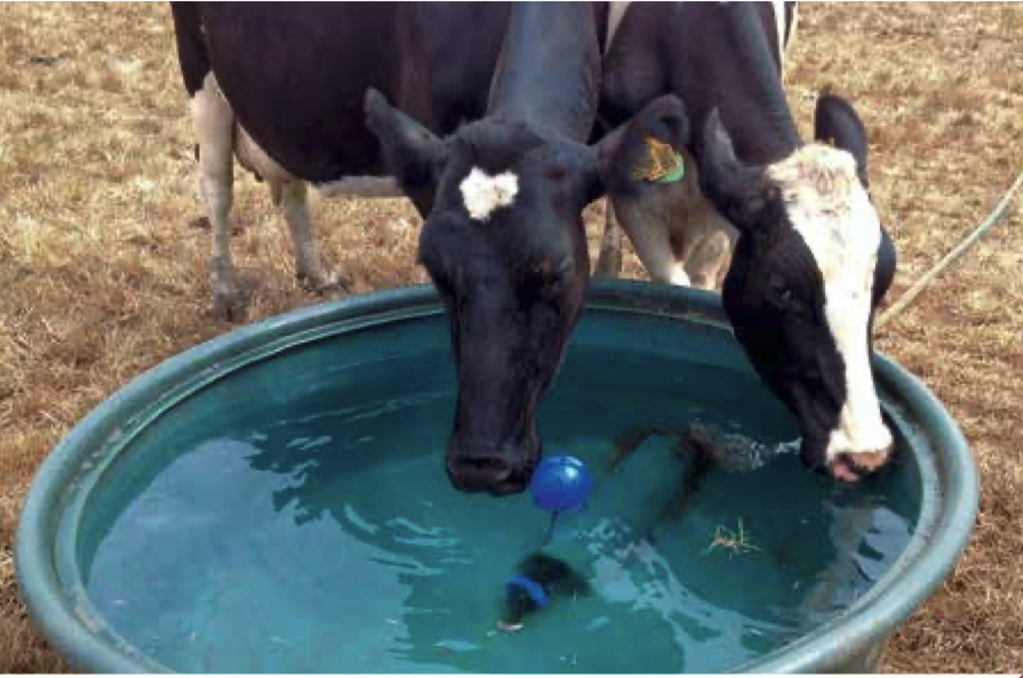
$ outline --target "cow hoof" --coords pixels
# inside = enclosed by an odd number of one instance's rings
[[[700,274],[702,275],[697,275],[691,276],[691,286],[693,289],[697,289],[714,292],[715,291],[720,291],[718,288],[716,275],[714,276],[708,276]]]
[[[338,274],[334,273],[326,274],[321,272],[314,274],[301,271],[296,274],[297,280],[301,286],[311,292],[318,294],[324,294],[341,291],[348,291],[352,285],[350,280]]]
[[[243,316],[243,311],[241,302],[237,294],[232,291],[220,291],[213,294],[213,307],[212,311],[214,319],[218,321],[231,323],[240,321]]]
[[[622,260],[620,254],[610,255],[602,251],[595,268],[595,272],[597,276],[615,278],[621,274],[622,268]]]

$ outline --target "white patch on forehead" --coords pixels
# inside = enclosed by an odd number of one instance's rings
[[[460,189],[465,207],[472,218],[482,221],[488,220],[492,213],[497,209],[511,205],[518,191],[518,178],[513,172],[506,172],[493,176],[478,168],[473,168],[460,185]]]
[[[840,412],[838,428],[831,432],[827,453],[829,463],[840,453],[860,453],[886,451],[892,443],[891,433],[882,421],[870,363],[868,328],[874,272],[881,240],[881,228],[877,213],[857,177],[855,160],[849,153],[822,144],[811,144],[801,148],[788,158],[768,168],[766,174],[768,180],[779,188],[791,223],[810,249],[824,280],[826,319],[845,368],[846,400]]]

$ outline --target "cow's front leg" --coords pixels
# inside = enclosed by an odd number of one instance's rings
[[[689,220],[690,237],[693,244],[686,257],[685,267],[694,288],[709,290],[718,290],[731,260],[731,254],[738,236],[737,230],[705,199],[701,195],[690,201]]]
[[[212,236],[211,277],[211,284],[213,300],[213,314],[218,320],[230,321],[236,319],[239,311],[238,306],[239,299],[234,280],[233,264],[230,249],[230,230],[227,217],[230,207],[230,196],[225,200],[210,210],[212,215],[222,212],[221,216],[211,216]],[[224,201],[228,205],[226,209],[221,206]]]
[[[616,221],[613,203],[609,195],[605,200],[605,226],[601,240],[600,253],[596,267],[596,275],[616,278],[622,271],[622,243],[621,230]]]
[[[694,245],[685,263],[685,267],[694,288],[714,291],[718,290],[729,265],[734,241],[728,234],[722,231],[718,231],[707,236]]]
[[[322,292],[338,286],[338,278],[326,268],[315,241],[311,217],[308,205],[307,187],[303,181],[293,180],[283,185],[281,197],[285,219],[289,229],[295,258],[297,278],[317,292]]]
[[[691,284],[682,262],[686,215],[685,210],[686,190],[681,182],[637,186],[626,194],[612,195],[612,203],[617,219],[628,235],[635,251],[653,281],[686,286]]]
[[[197,174],[199,192],[210,221],[212,236],[211,279],[214,317],[223,320],[230,320],[235,316],[237,297],[230,248],[230,235],[229,218],[233,197],[233,137],[234,115],[227,103],[219,93],[214,79],[211,73],[206,79],[204,87],[195,94],[190,105],[195,136],[198,143]]]

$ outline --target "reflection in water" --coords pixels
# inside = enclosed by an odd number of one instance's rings
[[[795,455],[781,455],[749,473],[709,472],[680,514],[644,539],[611,520],[586,535],[593,596],[555,602],[514,634],[495,632],[506,580],[522,557],[538,547],[547,522],[525,494],[500,500],[452,491],[442,467],[452,393],[448,390],[424,391],[404,400],[371,401],[335,408],[302,406],[302,415],[252,421],[248,430],[210,437],[172,459],[106,527],[90,560],[89,594],[115,629],[175,669],[186,671],[367,672],[609,672],[720,671],[779,647],[847,605],[888,568],[908,539],[907,522],[884,480],[870,481],[857,491],[837,489],[827,479],[806,473]],[[594,468],[606,466],[614,452],[611,440],[637,421],[684,426],[688,403],[639,389],[625,369],[617,386],[606,373],[596,375],[603,389],[632,395],[613,414],[601,411],[578,361],[568,363],[557,396],[545,403],[540,422],[546,443],[581,457]],[[708,547],[718,527],[734,528],[741,519],[755,548],[741,554]],[[725,374],[694,376],[694,383],[717,383],[723,394],[741,392],[745,385]],[[726,410],[738,421],[753,419],[734,405]],[[672,445],[667,437],[648,444]]]

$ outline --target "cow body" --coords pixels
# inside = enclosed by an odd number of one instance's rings
[[[490,84],[507,21],[507,4],[487,8],[476,4],[293,3],[285,9],[273,3],[172,3],[180,66],[189,96],[198,146],[199,188],[208,211],[213,232],[212,282],[215,315],[226,319],[237,309],[227,221],[230,209],[233,159],[268,183],[275,203],[282,206],[295,251],[297,275],[319,289],[330,288],[338,280],[325,269],[316,246],[306,198],[306,184],[311,183],[325,196],[397,197],[402,194],[383,162],[379,143],[363,122],[362,97],[372,86],[438,133],[448,133],[464,120],[478,118],[485,112]],[[464,25],[475,27],[467,36]]]
[[[711,102],[721,100],[723,114],[741,119],[735,134],[738,143],[750,145],[782,143],[795,132],[787,129],[780,140],[765,118],[741,112],[785,108],[774,100],[782,90],[760,85],[782,79],[786,52],[795,36],[796,2],[759,2],[744,10],[747,22],[730,21],[709,3],[643,3],[615,2],[611,17],[619,17],[608,42],[601,105],[602,122],[612,126],[625,119],[653,98],[670,91],[682,96],[698,120]],[[689,149],[682,149],[683,161],[690,170],[678,183],[650,191],[641,205],[633,201],[610,202],[597,272],[604,275],[617,275],[621,268],[621,236],[614,216],[626,227],[637,254],[653,281],[711,289],[719,287],[737,237],[736,231],[700,193],[696,165]],[[742,148],[758,156],[770,152],[769,148]]]
[[[654,280],[713,287],[725,256],[735,243],[733,259],[723,282],[723,303],[740,342],[763,380],[796,414],[801,424],[803,458],[810,467],[830,469],[837,477],[852,481],[886,461],[893,440],[882,420],[870,365],[872,315],[894,274],[895,253],[868,195],[866,131],[851,105],[834,95],[821,96],[816,111],[816,137],[834,144],[803,144],[782,87],[783,44],[792,34],[792,21],[763,3],[635,3],[625,11],[606,55],[601,114],[612,123],[655,97],[671,91],[683,100],[695,129],[692,144],[676,148],[686,159],[686,178],[673,184],[637,182],[610,191],[614,210]],[[686,257],[705,268],[685,271]]]
[[[330,283],[313,244],[305,193],[307,182],[334,193],[355,185],[392,186],[411,199],[424,219],[419,256],[446,304],[458,377],[458,405],[447,457],[447,471],[456,488],[504,494],[523,490],[541,453],[534,412],[563,359],[568,340],[580,313],[590,274],[581,211],[616,179],[616,159],[653,133],[678,146],[688,141],[689,128],[682,106],[674,96],[655,100],[597,146],[586,146],[598,110],[604,7],[578,3],[469,4],[465,3],[211,4],[173,5],[180,59],[198,142],[199,183],[214,232],[212,278],[216,312],[230,308],[234,294],[228,240],[233,156],[268,181],[282,205],[295,245],[298,272],[319,285]]]

